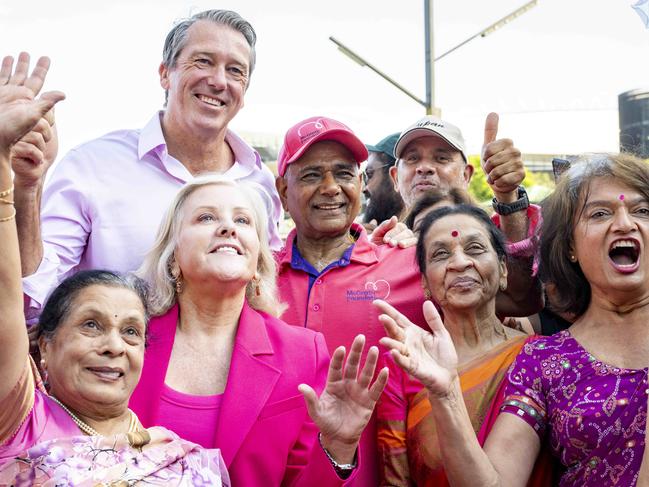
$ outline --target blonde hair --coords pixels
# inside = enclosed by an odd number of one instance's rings
[[[237,182],[215,174],[206,174],[196,178],[184,185],[174,198],[161,223],[153,246],[146,256],[143,263],[135,273],[150,284],[149,298],[152,315],[162,315],[173,306],[177,299],[175,279],[171,271],[180,231],[185,202],[190,195],[200,188],[211,185],[228,186],[239,189],[251,204],[254,213],[255,227],[260,244],[257,268],[258,282],[250,281],[246,287],[246,300],[252,308],[278,317],[286,307],[279,301],[276,280],[276,265],[268,240],[268,219],[265,205],[258,192],[262,188],[256,189],[247,183]]]

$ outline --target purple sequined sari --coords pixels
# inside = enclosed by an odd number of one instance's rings
[[[567,330],[548,337],[544,337],[526,344],[507,375],[507,384],[502,411],[515,414],[533,427],[543,441],[549,442],[551,450],[566,469],[560,480],[560,486],[601,486],[608,485],[635,486],[643,455],[648,393],[647,369],[634,370],[617,368],[599,361],[582,347]]]

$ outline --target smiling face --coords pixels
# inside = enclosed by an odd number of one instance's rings
[[[627,302],[629,293],[644,295],[649,289],[647,282],[647,262],[644,251],[649,233],[649,202],[638,192],[607,177],[601,177],[593,180],[577,214],[577,219],[573,234],[573,249],[576,260],[591,286],[593,297],[602,296],[614,300],[617,295]]]
[[[41,355],[46,365],[52,395],[82,415],[118,415],[125,411],[131,394],[139,380],[143,363],[146,325],[143,305],[138,295],[131,290],[121,287],[102,285],[91,285],[81,290],[70,307],[70,311],[56,329],[53,338],[40,338]]]
[[[203,295],[207,289],[214,289],[214,285],[231,285],[242,290],[254,277],[257,267],[260,245],[254,217],[255,213],[251,203],[237,187],[220,184],[211,184],[199,188],[189,195],[182,207],[180,226],[172,267],[181,270],[184,287],[183,294],[195,292]]]
[[[444,311],[475,309],[475,310],[486,309],[493,313],[495,309],[495,297],[502,282],[506,284],[507,272],[504,259],[499,258],[491,242],[489,233],[482,223],[469,215],[455,214],[439,218],[425,234],[426,259],[425,278],[434,300],[438,302]]]
[[[455,188],[466,189],[474,169],[472,166],[464,162],[461,153],[439,137],[427,136],[418,138],[410,142],[403,151],[395,167],[391,168],[390,173],[394,183],[395,190],[399,192],[407,207],[411,207],[420,195],[431,189],[436,188],[444,189]]]
[[[277,185],[284,209],[288,211],[295,222],[298,234],[314,239],[339,236],[347,232],[360,210],[361,177],[358,170],[358,164],[348,149],[340,143],[329,141],[321,141],[313,144],[300,159],[290,164],[284,176],[277,179]]]
[[[251,50],[243,34],[229,27],[207,20],[196,21],[188,30],[186,42],[173,67],[161,65],[159,70],[161,86],[168,92],[167,108],[164,114],[163,125],[166,129],[209,136],[226,129],[228,124],[243,106],[245,92],[249,77],[249,63]]]

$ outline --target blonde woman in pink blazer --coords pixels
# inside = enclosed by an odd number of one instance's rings
[[[357,337],[345,361],[345,348],[337,349],[330,360],[322,334],[288,325],[276,317],[282,309],[276,293],[274,260],[267,243],[266,210],[254,189],[216,176],[203,176],[189,183],[178,193],[162,223],[155,245],[138,273],[150,283],[153,312],[159,316],[149,324],[149,339],[142,376],[130,403],[144,425],[164,425],[184,438],[210,448],[221,448],[233,485],[258,486],[300,485],[313,486],[343,485],[352,482],[359,460],[356,447],[387,379],[387,370],[382,370],[372,384],[378,351],[372,346],[363,369],[358,369],[365,338]]]

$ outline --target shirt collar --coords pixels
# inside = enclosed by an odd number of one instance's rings
[[[241,173],[233,176],[242,177],[262,168],[263,163],[258,153],[240,137],[230,130],[227,130],[225,140],[233,151],[235,158],[235,163],[232,169]],[[140,160],[147,154],[153,151],[157,151],[161,148],[166,153],[166,143],[162,129],[161,121],[164,111],[157,112],[141,130],[138,145],[138,156]]]
[[[353,246],[353,249],[349,261],[361,264],[368,265],[378,262],[378,250],[377,246],[369,241],[366,231],[361,224],[353,223],[350,228],[350,233],[358,238]],[[278,267],[281,268],[286,265],[291,266],[293,259],[293,248],[295,239],[298,231],[294,228],[287,237],[284,247],[278,252],[277,257]]]
[[[158,111],[141,130],[138,143],[138,157],[141,161],[145,155],[161,147],[166,151],[166,144],[162,130],[161,123],[161,118],[163,111]]]

